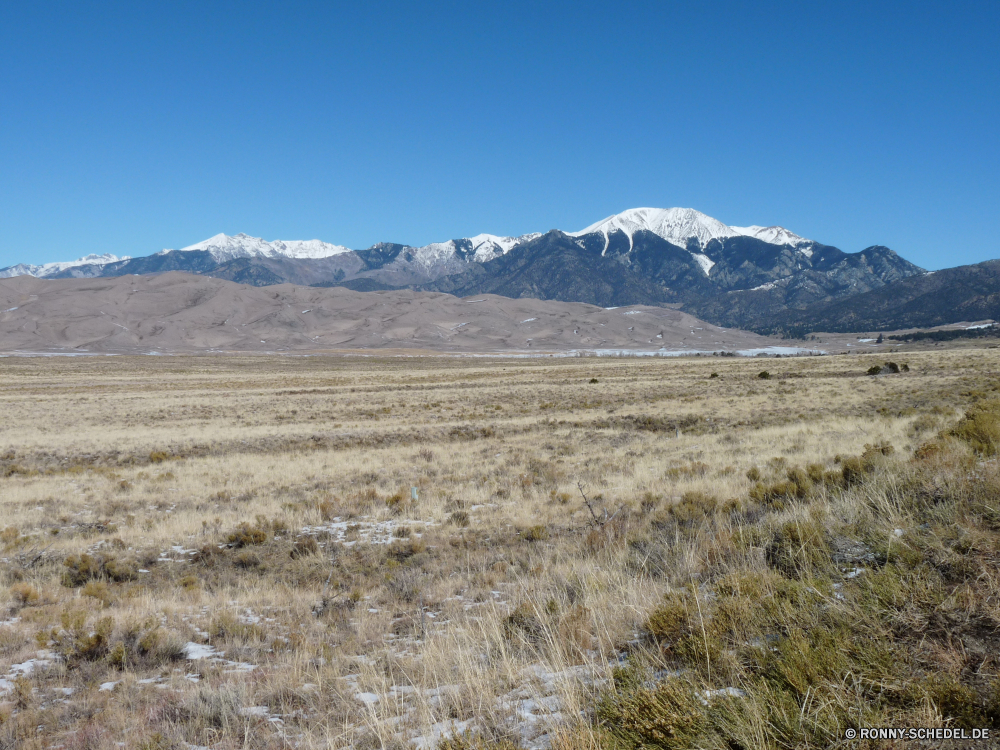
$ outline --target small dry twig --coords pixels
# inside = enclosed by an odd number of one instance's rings
[[[602,508],[602,512],[603,518],[599,517],[595,511],[592,502],[585,493],[582,483],[578,482],[578,488],[591,515],[593,525],[598,528],[602,528],[616,517],[623,510],[621,505],[614,513],[609,515],[607,507]]]

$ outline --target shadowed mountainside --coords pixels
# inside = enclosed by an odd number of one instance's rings
[[[1000,259],[942,270],[896,281],[883,287],[844,299],[812,305],[804,310],[790,310],[775,314],[769,323],[764,315],[755,329],[763,333],[787,332],[791,336],[813,331],[841,332],[854,331],[882,331],[940,326],[960,321],[1000,320]]]

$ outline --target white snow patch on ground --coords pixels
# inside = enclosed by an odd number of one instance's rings
[[[826,354],[823,350],[810,349],[799,347],[772,346],[767,347],[741,350],[737,350],[737,354],[741,356],[776,355],[787,356],[792,355],[807,354],[811,355]]]
[[[713,690],[705,690],[698,696],[703,705],[708,705],[711,700],[716,697],[722,697],[745,698],[746,694],[743,690],[732,686]]]
[[[213,662],[217,663],[227,668],[223,671],[227,673],[242,672],[248,672],[257,668],[257,665],[241,662],[230,661],[223,658],[225,653],[208,644],[200,644],[193,642],[188,642],[182,649],[186,659],[190,660],[207,659]]]
[[[394,539],[393,532],[397,527],[417,523],[427,526],[437,525],[432,521],[400,520],[395,519],[378,522],[360,520],[352,521],[343,521],[340,517],[336,517],[331,522],[315,526],[302,527],[302,535],[315,535],[322,532],[328,533],[338,542],[346,546],[351,546],[359,541],[371,544],[390,544]],[[419,533],[414,535],[420,537]]]
[[[193,642],[188,642],[182,649],[186,659],[191,660],[215,658],[224,655],[224,652],[220,652],[210,645],[204,644],[200,644]]]

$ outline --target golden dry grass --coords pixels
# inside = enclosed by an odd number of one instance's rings
[[[647,620],[665,596],[734,563],[717,531],[681,534],[705,502],[745,504],[758,482],[782,480],[792,466],[839,472],[839,459],[885,443],[906,457],[994,387],[1000,357],[994,349],[910,353],[908,373],[867,378],[870,357],[522,360],[419,358],[169,357],[0,360],[0,539],[6,597],[0,627],[1,747],[185,747],[428,747],[460,733],[518,746],[601,747],[590,720],[615,668],[648,639]],[[208,646],[205,658],[191,659],[193,644]]]

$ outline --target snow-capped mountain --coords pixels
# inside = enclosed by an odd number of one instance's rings
[[[573,233],[555,231],[522,243],[509,253],[461,275],[449,275],[423,287],[463,296],[490,293],[511,297],[531,297],[586,302],[603,306],[635,304],[675,304],[715,324],[737,327],[760,326],[785,309],[798,309],[813,303],[856,295],[923,272],[888,248],[875,245],[853,254],[802,237],[780,226],[732,227],[693,209],[636,208],[617,214]]]
[[[108,253],[103,254],[91,254],[77,260],[64,262],[52,262],[40,265],[24,264],[19,264],[0,270],[0,278],[9,278],[24,275],[39,277],[52,276],[71,268],[90,265],[103,265],[129,259],[130,255],[121,257]]]
[[[532,233],[516,237],[498,236],[490,234],[480,234],[473,237],[426,245],[412,249],[414,260],[428,267],[459,257],[465,260],[484,263],[506,254],[519,243],[537,238],[540,233]]]
[[[417,247],[380,243],[365,251],[356,251],[346,247],[317,240],[268,241],[242,233],[231,236],[222,233],[178,250],[166,249],[145,258],[138,258],[130,265],[123,265],[131,256],[118,257],[110,254],[90,255],[75,261],[49,263],[42,265],[19,264],[0,270],[0,278],[27,275],[43,278],[71,276],[95,276],[158,272],[168,270],[186,270],[200,273],[213,270],[214,266],[228,264],[241,259],[294,260],[322,260],[359,252],[365,255],[370,271],[373,257],[378,268],[389,266],[386,271],[396,271],[395,277],[408,279],[405,283],[435,278],[444,273],[458,272],[470,262],[483,263],[506,254],[519,243],[537,238],[540,234],[534,233],[515,237],[484,234]],[[389,246],[396,251],[387,255],[383,250]]]
[[[732,227],[691,208],[634,208],[611,216],[569,236],[580,237],[597,234],[605,240],[602,254],[607,253],[611,236],[620,232],[628,239],[630,250],[637,231],[648,231],[692,253],[692,257],[707,276],[716,262],[702,251],[711,241],[741,236],[753,237],[773,245],[791,245],[808,256],[814,243],[780,227]],[[377,254],[369,252],[368,269],[357,272],[370,275],[378,269],[371,267],[371,257],[379,257],[378,268],[385,267],[392,283],[417,283],[422,276],[429,280],[462,271],[470,262],[482,264],[507,254],[517,245],[540,238],[539,232],[517,236],[484,234],[421,246],[391,245],[400,251],[388,258],[381,250],[386,242],[372,247],[381,249]],[[221,233],[178,250],[163,250],[154,256],[201,252],[209,256],[208,264],[223,265],[240,259],[301,260],[319,260],[361,251],[317,240],[266,240],[241,233],[232,236]],[[0,270],[0,278],[22,275],[41,277],[96,276],[135,272],[144,273],[167,270],[210,271],[205,260],[186,262],[181,258],[160,262],[123,265],[132,256],[88,255],[75,261],[47,263],[42,265],[20,264]]]
[[[617,231],[623,232],[631,241],[637,231],[648,231],[682,248],[690,248],[693,243],[703,249],[712,239],[723,239],[740,236],[754,237],[770,244],[794,246],[813,243],[779,226],[765,227],[758,226],[742,227],[729,226],[694,209],[686,208],[634,208],[611,216],[580,231],[566,233],[571,236],[578,237],[598,232],[604,236],[607,250],[610,235]]]
[[[201,242],[182,248],[180,252],[206,251],[219,263],[225,262],[240,258],[309,258],[313,259],[324,258],[352,251],[349,248],[316,240],[268,241],[241,233],[231,236],[220,233]],[[165,249],[162,253],[173,252]]]
[[[244,234],[220,234],[183,248],[135,258],[105,255],[37,266],[23,264],[0,270],[0,278],[24,274],[48,278],[84,278],[155,274],[176,271],[210,276],[256,287],[285,283],[316,286],[345,286],[360,291],[403,288],[468,295],[484,293],[590,303],[605,306],[640,304],[675,304],[716,324],[738,327],[765,325],[770,316],[818,302],[853,296],[923,271],[880,245],[853,254],[810,240],[779,226],[730,226],[691,208],[635,208],[618,213],[577,232],[552,231],[514,236],[483,234],[420,246],[383,242],[358,250],[320,241],[269,241]]]
[[[738,234],[736,235],[754,237],[770,244],[799,246],[815,244],[812,240],[806,239],[780,226],[773,226],[765,227],[753,225],[748,227],[729,227]]]
[[[571,236],[578,237],[595,233],[603,234],[607,244],[610,234],[618,231],[622,232],[631,240],[636,232],[644,230],[651,232],[674,244],[684,247],[693,239],[701,248],[712,239],[736,236],[737,232],[721,222],[693,209],[679,208],[658,209],[654,208],[635,208],[621,212],[591,225],[580,231],[566,233]]]

